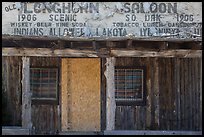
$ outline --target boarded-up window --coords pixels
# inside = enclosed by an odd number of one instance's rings
[[[57,100],[58,90],[58,69],[56,68],[31,68],[30,71],[30,78],[31,88],[32,96],[32,100],[44,100],[55,101]]]
[[[145,70],[143,67],[139,68],[123,67],[116,67],[115,70],[115,96],[116,102],[117,104],[126,105],[132,105],[130,104],[136,105],[140,105],[145,104]]]

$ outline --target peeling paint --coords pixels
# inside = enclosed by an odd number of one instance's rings
[[[43,36],[66,37],[123,37],[130,36],[139,38],[166,37],[178,39],[194,39],[202,37],[202,4],[198,2],[191,3],[187,2],[38,2],[40,3],[32,2],[2,2],[2,34],[18,35],[22,36],[26,35],[33,36]],[[86,25],[76,26],[76,23]],[[42,24],[52,24],[48,26]],[[25,26],[29,23],[32,25]],[[62,26],[57,24],[62,23]]]

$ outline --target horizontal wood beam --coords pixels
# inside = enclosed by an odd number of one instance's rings
[[[64,49],[60,49],[40,48],[2,48],[2,56],[35,56],[54,57],[111,57],[109,56],[116,57],[180,57],[185,58],[202,57],[202,50],[187,50],[182,49],[162,50],[158,51],[154,50],[155,51],[149,50],[143,50],[123,49],[110,49],[105,50],[103,49],[95,51],[93,50],[89,50],[71,49],[67,49],[69,48]]]
[[[2,48],[2,56],[37,56],[52,57],[50,56],[57,57],[98,57],[97,53],[96,51],[86,50],[82,50],[66,49],[57,49],[53,50],[49,48]]]
[[[110,56],[119,57],[176,57],[189,58],[198,57],[202,57],[202,50],[162,50],[158,51],[142,50],[111,50],[110,54],[112,55]]]
[[[22,40],[26,39],[35,40],[58,40],[75,41],[119,41],[130,40],[135,40],[152,41],[170,41],[174,42],[177,41],[202,41],[202,37],[192,38],[181,39],[177,38],[155,37],[131,37],[127,36],[121,37],[102,37],[104,36],[98,37],[56,37],[48,36],[50,37],[44,36],[26,36],[10,35],[2,35],[2,40]]]

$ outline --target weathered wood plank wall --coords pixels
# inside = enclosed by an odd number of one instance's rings
[[[7,117],[8,119],[6,123],[6,126],[21,126],[22,122],[21,113],[22,115],[22,103],[21,99],[22,92],[21,81],[22,73],[21,75],[22,69],[22,61],[21,57],[2,57],[2,88],[5,90],[1,92],[5,92],[7,107],[6,105]],[[6,117],[2,117],[3,120]]]
[[[146,66],[147,70],[146,78],[147,96],[147,106],[116,106],[116,130],[125,130],[129,129],[140,130],[145,130],[149,129],[154,130],[193,130],[197,131],[202,129],[202,125],[199,120],[201,117],[200,102],[202,98],[200,96],[201,92],[201,81],[200,83],[201,75],[201,58],[116,58],[116,66]]]
[[[147,57],[139,58],[116,58],[116,66],[124,66],[128,65],[132,66],[137,65],[145,65],[147,68],[146,80],[147,92],[147,106],[117,106],[116,109],[116,124],[115,122],[116,129],[135,129],[139,130],[143,129],[166,130],[202,130],[202,122],[200,122],[202,115],[202,96],[202,86],[200,81],[202,80],[201,74],[202,74],[201,58],[145,58]],[[21,125],[21,113],[22,115],[21,98],[22,91],[21,86],[21,77],[22,61],[21,57],[2,57],[2,83],[9,98],[8,103],[8,109],[10,112],[12,120],[8,125]],[[32,104],[32,120],[37,132],[38,133],[47,132],[59,130],[60,126],[60,118],[59,105],[36,105]],[[31,66],[53,66],[60,67],[61,63],[60,58],[48,57],[31,57]],[[104,100],[101,106],[103,114],[101,123],[101,127],[105,128],[106,121],[104,122],[106,115],[104,108],[105,102]],[[103,85],[101,93],[103,94],[101,98],[105,99],[105,79],[103,75],[104,70],[102,67],[102,81]],[[105,58],[103,58],[101,66],[105,66]]]

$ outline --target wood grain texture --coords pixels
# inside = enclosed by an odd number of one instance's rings
[[[108,57],[112,56],[117,57],[180,57],[187,58],[202,57],[202,50],[192,50],[178,49],[160,50],[162,51],[154,50],[148,50],[144,48],[142,50],[126,49],[116,49],[96,50],[98,51],[83,49],[72,49],[68,48],[64,49],[60,49],[42,48],[2,48],[2,56],[35,56],[54,57],[94,57],[92,58],[101,57]],[[109,45],[109,48],[113,48],[110,46],[114,46],[113,42],[106,42],[109,43],[113,43],[111,44],[106,44]]]
[[[126,57],[120,57],[116,59],[116,66],[139,66],[144,65],[147,69],[146,81],[147,91],[147,106],[132,106],[132,109],[128,106],[116,106],[116,130],[122,130],[126,129],[133,130],[131,129],[138,130],[142,129],[149,130],[147,129],[156,130],[200,130],[200,123],[199,119],[201,118],[200,102],[203,98],[200,96],[201,78],[201,73],[200,58],[149,58],[143,57],[145,58],[134,57],[130,58]],[[133,121],[129,121],[130,117]]]
[[[6,108],[7,118],[10,120],[7,120],[7,122],[5,126],[21,126],[22,124],[22,88],[21,84],[22,76],[22,58],[20,57],[2,57],[2,93],[4,92],[6,100]],[[4,119],[4,117],[1,118]]]

